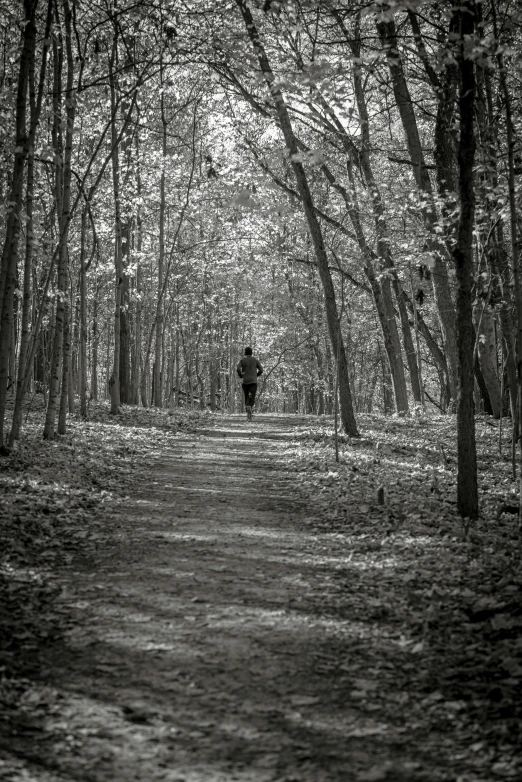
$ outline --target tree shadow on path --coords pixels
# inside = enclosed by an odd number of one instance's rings
[[[352,555],[360,541],[355,534],[322,534],[312,530],[313,503],[300,493],[280,447],[303,421],[275,416],[257,416],[252,424],[231,415],[210,428],[171,443],[173,447],[137,470],[131,494],[117,514],[107,516],[108,539],[93,561],[71,569],[64,578],[83,620],[69,635],[67,648],[49,657],[47,677],[56,690],[56,710],[46,716],[44,731],[30,750],[26,738],[15,737],[13,747],[54,780],[205,782],[341,782],[483,780],[480,776],[459,775],[453,731],[459,708],[445,705],[427,722],[424,711],[430,702],[429,672],[414,639],[404,631],[408,587],[400,580],[409,567],[407,551],[383,557],[372,544]],[[396,602],[391,604],[385,592],[397,589]]]

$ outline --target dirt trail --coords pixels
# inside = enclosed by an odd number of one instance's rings
[[[106,521],[116,534],[91,565],[77,566],[67,577],[76,608],[85,612],[85,624],[71,632],[69,656],[54,661],[49,676],[55,682],[59,706],[46,722],[47,739],[34,746],[34,776],[19,777],[27,781],[154,782],[280,782],[448,780],[457,778],[444,761],[448,725],[440,736],[435,725],[428,736],[421,722],[422,704],[412,705],[404,688],[414,664],[400,647],[399,635],[377,608],[375,574],[368,563],[350,567],[349,535],[314,533],[309,523],[314,510],[297,491],[293,473],[286,471],[282,450],[299,420],[262,416],[251,424],[231,415],[213,428],[187,439],[174,439],[172,449],[155,462],[143,465],[125,511]]]

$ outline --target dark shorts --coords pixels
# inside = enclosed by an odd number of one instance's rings
[[[251,383],[249,384],[243,384],[242,387],[245,399],[245,406],[253,406],[255,403],[255,399],[257,388],[257,383]]]

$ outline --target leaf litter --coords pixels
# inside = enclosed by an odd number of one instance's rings
[[[520,778],[520,689],[522,677],[520,542],[516,517],[501,512],[517,491],[511,477],[508,432],[498,454],[498,430],[482,419],[476,420],[481,492],[481,519],[472,525],[461,522],[455,509],[455,433],[453,419],[361,417],[362,439],[341,438],[339,463],[335,463],[332,423],[297,417],[260,417],[248,428],[238,417],[127,408],[116,418],[99,404],[88,423],[72,418],[69,434],[52,443],[41,442],[36,415],[29,418],[25,438],[2,465],[0,507],[2,625],[9,629],[0,642],[0,700],[6,741],[0,741],[0,780],[80,779],[87,763],[91,779],[246,780],[415,780],[475,782]],[[262,481],[280,481],[270,494],[295,497],[295,502],[271,500],[261,520],[271,517],[272,533],[259,538],[259,587],[253,585],[251,548],[228,549],[216,560],[215,541],[204,542],[202,513],[220,520],[225,539],[229,531],[250,536],[222,502],[234,481],[242,482],[242,453],[249,443],[264,461],[257,466]],[[154,592],[166,586],[151,570],[142,574],[144,559],[161,561],[172,523],[187,558],[187,579],[177,573],[184,604],[168,603],[171,618],[165,626]],[[176,505],[173,522],[150,535],[136,559],[127,511],[144,505],[133,525],[151,513],[164,520],[166,508],[151,500],[171,486]],[[187,642],[192,651],[173,679],[163,658]],[[172,462],[177,451],[183,494],[166,476],[165,453]],[[71,685],[56,681],[56,650],[69,661]],[[108,582],[120,601],[110,617],[102,611]],[[173,692],[179,716],[150,694],[165,689]],[[239,664],[225,656],[216,671],[216,631]],[[111,626],[113,648],[101,645],[94,628]],[[209,458],[234,460],[221,471],[212,465],[201,479]],[[230,608],[215,603],[215,596],[225,585]],[[102,565],[116,556],[110,582]],[[202,491],[221,481],[221,497]],[[122,643],[138,660],[131,663],[121,656]],[[149,634],[137,653],[138,629]],[[136,600],[143,618],[132,623]],[[185,527],[196,534],[179,537]]]

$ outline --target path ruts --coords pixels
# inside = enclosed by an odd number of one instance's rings
[[[295,474],[286,470],[282,451],[300,420],[263,416],[250,424],[235,415],[188,439],[173,438],[172,448],[155,461],[141,466],[126,508],[106,520],[108,530],[114,529],[114,537],[91,564],[76,568],[68,585],[77,610],[85,613],[85,624],[71,633],[72,653],[54,664],[52,677],[60,694],[58,710],[47,722],[49,741],[38,750],[45,771],[22,779],[40,782],[132,782],[339,782],[343,780],[449,780],[435,760],[439,751],[437,735],[422,741],[423,759],[411,745],[401,715],[401,678],[386,657],[397,652],[374,642],[375,618],[365,621],[374,599],[373,580],[363,585],[364,568],[348,577],[345,566],[350,554],[346,535],[313,533],[313,509],[296,488]],[[387,683],[397,695],[394,720],[386,719],[371,696]],[[342,569],[348,602],[342,602],[336,577]]]

